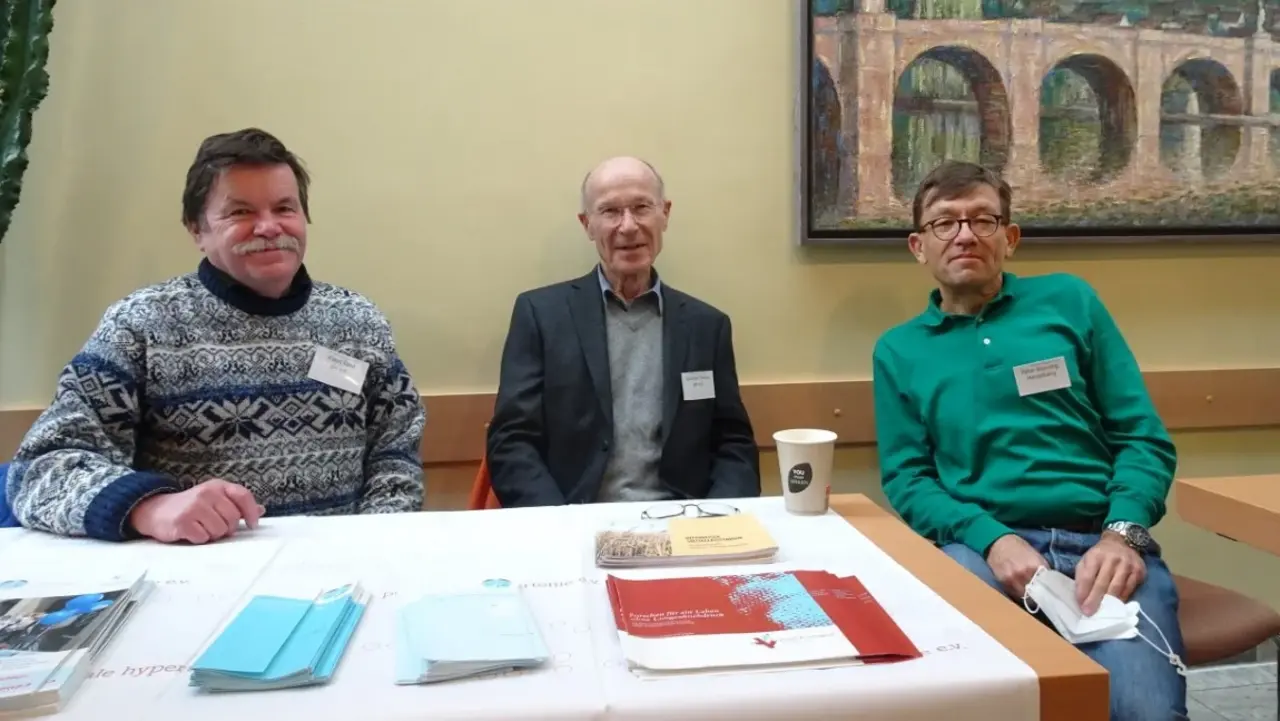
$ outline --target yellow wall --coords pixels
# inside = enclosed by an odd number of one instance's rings
[[[594,162],[618,152],[643,155],[662,169],[675,207],[661,267],[665,278],[733,315],[741,376],[745,382],[867,377],[871,344],[882,330],[921,309],[929,279],[901,253],[805,252],[795,248],[793,233],[796,8],[784,0],[654,0],[641,4],[597,0],[61,0],[54,18],[51,94],[38,113],[25,192],[12,230],[0,246],[0,407],[45,405],[57,371],[89,333],[107,304],[138,286],[192,269],[198,257],[178,223],[181,180],[199,141],[206,135],[256,123],[279,135],[308,162],[314,175],[310,267],[314,276],[364,291],[389,313],[406,361],[424,392],[491,390],[512,298],[519,290],[587,271],[594,257],[574,219],[579,179]],[[1278,248],[1024,251],[1015,272],[1073,271],[1093,282],[1112,308],[1146,369],[1280,365],[1272,285],[1280,270]],[[1195,573],[1280,599],[1279,563],[1170,522],[1164,530],[1177,561]],[[1180,435],[1186,473],[1280,471],[1280,432]],[[841,487],[874,490],[874,459],[863,449],[841,453]],[[1233,563],[1207,563],[1205,552],[1222,548]]]

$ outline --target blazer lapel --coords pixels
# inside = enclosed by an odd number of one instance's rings
[[[664,353],[663,364],[664,389],[663,418],[661,429],[661,440],[664,445],[671,429],[682,398],[682,383],[681,376],[688,350],[688,333],[684,310],[684,299],[668,287],[664,287],[663,334]]]
[[[602,293],[594,271],[575,283],[575,291],[570,301],[570,307],[593,386],[605,417],[610,425],[613,421],[612,412],[613,408],[603,301]]]

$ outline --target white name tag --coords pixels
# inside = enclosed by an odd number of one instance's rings
[[[715,398],[713,371],[707,370],[694,372],[685,372],[681,374],[684,401],[691,401]]]
[[[1042,361],[1024,364],[1013,368],[1015,378],[1020,396],[1024,397],[1049,391],[1068,388],[1072,385],[1064,356],[1060,356]]]
[[[317,346],[308,377],[335,388],[358,394],[362,392],[363,385],[368,369],[368,363],[358,359],[323,347]]]

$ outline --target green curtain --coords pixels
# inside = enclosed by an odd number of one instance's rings
[[[0,81],[0,242],[6,234],[19,199],[23,175],[28,163],[26,151],[31,139],[33,113],[48,93],[49,77],[46,69],[49,53],[49,36],[52,30],[54,0],[0,0]]]

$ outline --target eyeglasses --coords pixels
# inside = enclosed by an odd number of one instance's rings
[[[940,240],[948,241],[954,239],[958,234],[962,225],[967,224],[975,237],[984,238],[993,235],[999,227],[1003,219],[1001,216],[985,215],[979,215],[972,218],[939,218],[925,224],[922,229],[929,230]]]
[[[624,218],[626,213],[630,212],[634,220],[638,222],[651,216],[657,209],[656,205],[646,202],[641,202],[634,205],[623,207],[607,207],[599,209],[595,212],[608,223],[613,224],[620,223]]]
[[[681,517],[718,517],[739,514],[739,509],[729,504],[714,502],[688,503],[677,503],[673,502],[654,505],[644,510],[641,515],[641,519],[652,520],[657,520]]]

